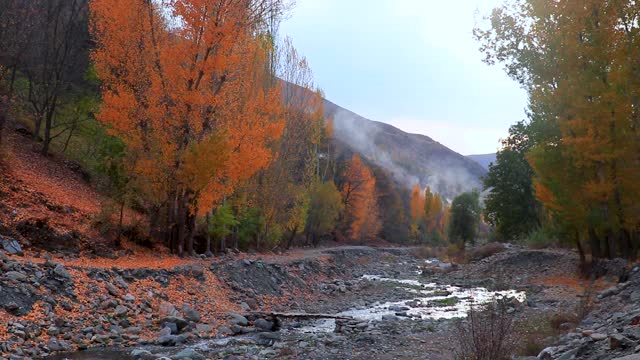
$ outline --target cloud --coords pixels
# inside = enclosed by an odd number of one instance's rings
[[[427,135],[436,141],[461,154],[465,155],[491,153],[496,152],[500,145],[499,140],[506,137],[508,133],[507,129],[474,125],[444,121],[409,118],[393,118],[385,122],[397,127],[407,132]]]

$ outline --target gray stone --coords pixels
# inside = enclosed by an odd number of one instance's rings
[[[609,339],[610,341],[610,349],[614,350],[624,348],[631,347],[629,346],[635,345],[633,341],[621,334],[612,334]]]
[[[177,343],[177,336],[175,335],[162,335],[157,338],[156,341],[157,344],[163,346],[175,346]]]
[[[202,360],[206,359],[204,356],[198,353],[193,349],[187,348],[172,356],[173,359],[187,359],[198,360]]]
[[[132,351],[131,351],[130,355],[135,358],[138,359],[138,358],[151,357],[152,355],[152,353],[150,351],[141,349],[136,349]]]
[[[607,339],[607,335],[600,333],[594,333],[590,335],[591,339],[593,339],[595,341],[599,341]]]
[[[197,331],[202,334],[203,333],[208,333],[212,331],[213,330],[211,326],[206,324],[197,324],[196,327],[196,331]]]
[[[631,355],[624,356],[622,357],[615,358],[612,360],[640,360],[640,354],[633,354]]]
[[[256,320],[255,319],[254,326],[255,326],[260,329],[264,330],[269,331],[273,330],[274,324],[273,322],[265,320],[265,319],[260,318]]]
[[[162,328],[159,333],[159,336],[171,335],[173,331],[171,331],[173,330],[169,327],[166,326]],[[177,329],[176,330],[177,332]]]
[[[0,237],[0,242],[2,246],[3,249],[9,253],[9,254],[22,256],[23,252],[19,243],[15,240],[7,238]]]
[[[15,271],[10,271],[5,274],[5,276],[10,280],[23,282],[27,280],[27,276],[24,273]]]
[[[60,278],[65,280],[69,280],[71,279],[71,275],[69,273],[62,264],[57,264],[53,270],[54,274],[58,276]]]
[[[190,324],[184,318],[173,316],[167,316],[161,320],[161,324],[164,325],[175,324],[177,328],[178,332],[187,327]]]
[[[172,304],[168,302],[164,301],[160,304],[159,308],[159,312],[161,317],[172,316],[177,316],[178,312],[173,304]]]
[[[248,320],[244,316],[234,313],[228,313],[228,314],[231,318],[233,323],[237,325],[243,326],[247,326],[248,324]]]
[[[127,314],[128,313],[128,309],[125,307],[121,305],[118,305],[115,310],[115,315],[119,317],[121,317]]]
[[[112,284],[110,282],[106,282],[105,285],[105,287],[108,293],[113,296],[120,296],[120,291]]]
[[[123,299],[123,300],[127,301],[132,302],[137,298],[131,294],[127,294],[122,297]]]
[[[198,323],[201,321],[201,317],[198,311],[195,309],[189,307],[185,307],[183,311],[184,315],[184,318],[189,321],[194,321],[192,322]]]

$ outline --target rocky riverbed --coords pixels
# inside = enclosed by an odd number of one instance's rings
[[[577,271],[577,256],[571,252],[531,250],[512,247],[503,252],[459,266],[414,256],[411,248],[342,247],[301,252],[295,256],[231,254],[221,258],[200,260],[168,269],[66,266],[46,257],[27,260],[0,252],[1,274],[0,311],[7,315],[0,320],[0,358],[103,359],[251,359],[277,358],[306,359],[451,359],[456,346],[455,321],[466,314],[470,305],[502,298],[507,299],[511,316],[525,324],[547,314],[573,309],[579,304],[581,294],[571,287],[544,282]],[[545,350],[550,359],[573,350],[568,344]],[[583,328],[567,335],[584,340]],[[326,314],[340,317],[336,319],[309,316],[303,314]],[[625,287],[616,293],[633,297],[633,291]],[[627,350],[632,345],[623,341]]]

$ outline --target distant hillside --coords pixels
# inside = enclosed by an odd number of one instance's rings
[[[496,161],[496,153],[490,153],[492,154],[488,154],[468,155],[467,157],[477,162],[478,163],[483,167],[488,170],[489,164],[490,164]]]
[[[453,151],[441,144],[426,136],[417,134],[410,134],[385,123],[370,120],[341,107],[325,99],[325,111],[327,116],[333,116],[335,124],[335,135],[340,145],[348,147],[353,151],[359,153],[371,162],[387,170],[397,183],[409,188],[419,182],[422,186],[429,185],[450,200],[459,193],[482,187],[480,178],[487,172],[484,168],[474,161]]]

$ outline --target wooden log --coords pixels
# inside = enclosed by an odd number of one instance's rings
[[[269,312],[254,312],[247,315],[248,316],[263,317],[267,317],[296,318],[311,318],[309,319],[324,318],[334,319],[349,320],[354,318],[349,316],[330,314],[316,313],[291,313]]]

